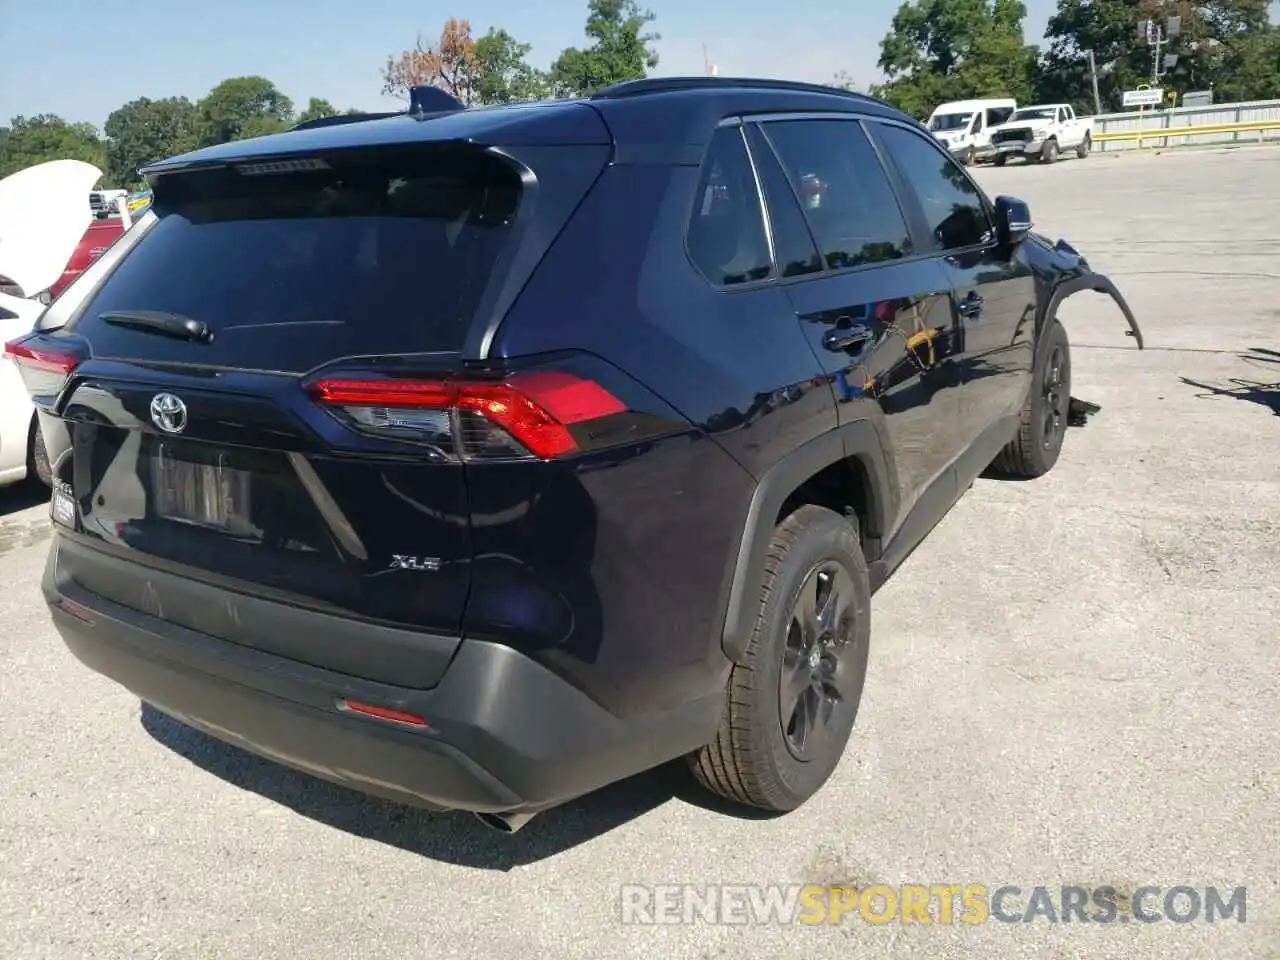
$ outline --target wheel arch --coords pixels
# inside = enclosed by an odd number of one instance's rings
[[[1144,339],[1137,321],[1129,305],[1113,281],[1101,273],[1088,272],[1063,280],[1056,285],[1046,302],[1037,325],[1037,348],[1044,331],[1057,317],[1058,311],[1065,300],[1078,293],[1090,291],[1108,295],[1119,308],[1124,316],[1129,327],[1128,335],[1136,339],[1139,350],[1144,348]]]
[[[863,550],[869,564],[879,558],[882,542],[889,532],[898,510],[896,476],[883,425],[867,418],[842,425],[803,444],[761,474],[749,505],[738,550],[730,561],[720,645],[731,662],[740,662],[749,642],[756,617],[757,589],[763,577],[769,546],[775,527],[787,515],[804,504],[814,504],[857,516]]]

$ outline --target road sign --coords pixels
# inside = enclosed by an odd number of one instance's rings
[[[1163,90],[1154,88],[1125,91],[1123,95],[1123,103],[1124,107],[1147,106],[1158,106],[1163,102],[1164,96]]]

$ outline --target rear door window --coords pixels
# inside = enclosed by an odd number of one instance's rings
[[[158,184],[151,207],[158,220],[74,319],[74,328],[91,342],[96,356],[152,359],[298,372],[341,356],[459,350],[482,297],[508,249],[521,191],[516,171],[496,157],[476,151],[444,153],[438,149],[428,153],[326,158],[321,168],[281,173],[227,168],[169,175]],[[205,322],[214,334],[211,344],[196,344],[107,323],[101,318],[121,310],[171,313]]]
[[[781,277],[787,278],[823,272],[822,260],[788,178],[772,148],[757,125],[748,125],[748,140],[767,204],[778,269]]]
[[[787,173],[828,268],[838,270],[901,258],[912,252],[908,228],[878,156],[859,123],[852,120],[785,120],[768,122],[762,125]]]
[[[687,245],[689,256],[702,274],[715,286],[733,286],[769,278],[773,271],[758,192],[741,130],[735,126],[715,131],[708,147],[688,228]]]

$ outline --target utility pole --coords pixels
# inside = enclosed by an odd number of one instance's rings
[[[1088,52],[1088,58],[1092,89],[1095,105],[1095,116],[1101,116],[1103,112],[1100,94],[1097,68],[1095,58],[1094,52],[1091,48]]]
[[[1148,40],[1152,48],[1152,86],[1158,86],[1161,75],[1161,60],[1160,56],[1162,47],[1167,41],[1163,26],[1147,21]]]
[[[1138,25],[1138,38],[1148,43],[1152,51],[1152,65],[1151,82],[1153,87],[1158,87],[1161,80],[1176,63],[1177,59],[1176,55],[1161,55],[1163,48],[1175,37],[1181,34],[1181,17],[1171,15],[1163,24],[1152,20],[1141,20]]]
[[[718,68],[710,60],[707,46],[705,42],[702,45],[704,56],[704,71],[706,76],[718,76]]]

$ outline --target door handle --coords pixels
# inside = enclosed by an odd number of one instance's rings
[[[984,304],[984,299],[975,292],[971,292],[959,306],[959,311],[962,317],[969,319],[975,319],[981,314]]]
[[[845,352],[865,345],[872,340],[872,332],[870,328],[862,325],[856,325],[849,327],[829,330],[822,336],[822,344],[824,348],[833,352]]]

